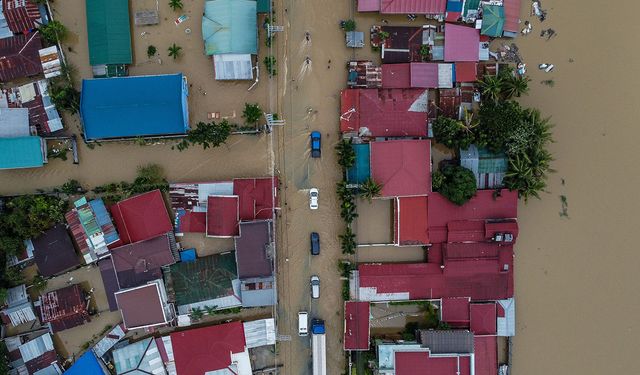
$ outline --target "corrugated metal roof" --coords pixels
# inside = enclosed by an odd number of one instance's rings
[[[420,330],[420,341],[423,347],[429,348],[432,354],[469,354],[474,352],[474,348],[473,344],[474,336],[472,332],[464,330]]]
[[[97,357],[101,357],[107,353],[114,345],[122,339],[125,335],[122,324],[118,324],[112,329],[99,341],[96,344],[92,349]]]
[[[86,0],[86,9],[87,31],[89,50],[90,65],[115,64],[131,64],[132,60],[132,55],[129,14],[129,0]]]
[[[167,304],[164,299],[167,296],[162,296],[164,289],[162,280],[158,280],[142,286],[119,291],[115,295],[118,306],[121,312],[126,329],[134,329],[147,326],[160,325],[169,322],[171,317],[167,316],[165,309]]]
[[[370,316],[370,306],[368,302],[360,302],[346,301],[344,307],[344,314],[345,318],[344,329],[344,350],[369,350],[370,342],[370,326],[369,322]]]
[[[275,322],[273,318],[267,318],[269,319],[264,319],[246,322],[243,323],[246,346],[248,349],[269,345],[274,345],[276,342],[276,337]]]
[[[37,27],[36,21],[41,23],[41,15],[37,4],[28,0],[2,0],[2,5],[4,16],[8,24],[9,29],[14,33],[17,34],[30,31]]]
[[[30,136],[26,137],[6,138],[0,138],[0,169],[32,168],[36,167],[40,167],[44,165],[42,138],[35,136]]]
[[[205,2],[204,13],[202,20],[202,31],[206,55],[225,54],[257,54],[257,6],[256,1],[250,0],[210,0]]]
[[[447,0],[381,0],[380,13],[385,14],[445,14],[446,8]]]
[[[250,54],[224,54],[222,55],[214,55],[213,57],[215,76],[216,80],[253,80],[253,73],[252,58]]]
[[[238,225],[240,221],[239,214],[239,196],[211,196],[208,198],[207,209],[207,227],[206,235],[210,237],[233,237],[238,235]]]
[[[439,64],[435,63],[411,63],[410,66],[411,83],[411,87],[426,88],[435,88],[439,87],[439,77],[438,79]]]
[[[125,245],[111,250],[111,257],[117,277],[120,288],[128,288],[137,286],[163,277],[162,267],[170,265],[176,262],[172,254],[169,238],[166,234],[151,239]]]
[[[497,336],[506,336],[508,337],[515,336],[515,301],[513,298],[498,301]]]
[[[357,7],[358,12],[376,12],[380,10],[380,0],[358,0],[357,3],[358,9]]]
[[[481,34],[486,35],[492,37],[498,37],[502,36],[505,19],[504,6],[483,4],[482,9],[483,10],[482,21]]]
[[[395,215],[395,224],[397,228],[394,231],[395,237],[395,243],[400,246],[419,245],[425,245],[429,243],[427,219],[428,215],[428,200],[426,196],[424,197],[406,197],[398,198],[398,203],[394,205],[396,210]]]
[[[86,302],[84,298],[84,294],[79,284],[76,284],[49,292],[40,297],[41,304],[39,308],[42,322],[45,323],[51,323],[53,332],[55,332],[81,325],[90,320],[89,315],[86,309]]]
[[[58,50],[56,45],[39,50],[39,54],[44,73],[46,78],[50,78],[58,76],[62,74],[62,68],[60,56]]]
[[[503,0],[503,3],[505,15],[504,31],[507,31],[517,33],[519,32],[519,26],[521,6],[521,0]]]
[[[407,63],[402,64],[382,64],[382,88],[411,88],[411,64]]]
[[[89,350],[79,357],[75,362],[69,369],[64,372],[64,375],[101,375],[106,374],[95,355],[91,350]]]
[[[26,108],[0,108],[0,138],[8,138],[30,136],[29,121],[29,110]]]
[[[7,38],[0,39],[0,82],[8,82],[20,78],[34,76],[42,73],[42,67],[38,52],[42,47],[42,42],[39,33],[34,33],[26,35],[17,35]]]
[[[272,306],[276,304],[275,288],[275,284],[273,276],[268,277],[246,278],[240,281],[240,293],[242,300],[242,307],[255,307]]]
[[[272,225],[271,221],[256,221],[254,222],[246,222],[240,223],[240,236],[235,239],[235,245],[238,270],[239,279],[272,276],[273,272],[273,250]]]
[[[431,190],[430,157],[430,140],[396,140],[394,141],[371,142],[371,176],[373,180],[382,185],[381,197],[410,196],[420,196],[428,194]]]
[[[496,334],[496,323],[497,325],[496,307],[496,303],[485,303],[481,304],[470,304],[470,330],[477,335],[492,335]]]
[[[113,351],[113,357],[117,374],[147,374],[162,375],[166,374],[162,359],[155,340],[151,337],[117,349]]]
[[[458,25],[450,23],[445,24],[444,60],[449,62],[468,61],[475,62],[479,60],[479,49],[480,35],[478,30],[472,27]]]

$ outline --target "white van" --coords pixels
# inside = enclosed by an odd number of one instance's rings
[[[308,334],[308,313],[305,311],[300,311],[298,314],[298,330],[299,336],[307,336]]]

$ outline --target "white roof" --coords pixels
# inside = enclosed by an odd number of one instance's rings
[[[504,300],[499,300],[498,302],[505,312],[505,317],[497,317],[497,336],[506,336],[508,337],[515,336],[515,300],[512,298]]]
[[[30,136],[29,121],[28,116],[29,112],[28,108],[0,108],[0,138],[9,138],[26,136]]]
[[[438,64],[438,88],[453,88],[453,64]]]
[[[275,345],[276,337],[275,322],[273,318],[264,319],[246,322],[243,323],[245,339],[247,348],[252,348],[269,345]]]
[[[221,55],[213,55],[214,66],[215,70],[215,80],[253,80],[253,74],[252,59],[250,54],[223,54]]]
[[[45,334],[25,343],[19,347],[20,354],[25,363],[31,360],[39,357],[45,353],[54,350],[53,342],[49,333]]]
[[[42,65],[45,78],[50,78],[55,77],[61,75],[61,63],[58,51],[56,45],[39,50],[40,61]]]

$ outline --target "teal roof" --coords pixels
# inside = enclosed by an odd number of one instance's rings
[[[255,0],[208,0],[205,4],[204,15],[202,21],[202,31],[206,55],[227,54],[257,54],[257,4]]]
[[[504,9],[502,6],[494,5],[488,5],[484,4],[483,7],[483,14],[482,23],[481,34],[492,37],[498,37],[502,36],[505,19]]]
[[[7,169],[28,168],[39,167],[43,166],[43,155],[41,138],[36,136],[25,136],[27,137],[5,138],[0,138],[0,169]]]
[[[128,0],[86,0],[86,14],[90,65],[115,64],[132,64],[132,54]]]
[[[478,151],[478,173],[482,174],[485,173],[505,173],[508,168],[508,162],[506,154],[502,153],[492,153],[485,148],[479,148]]]
[[[270,11],[271,0],[257,0],[257,13],[269,13]]]
[[[464,2],[463,11],[463,16],[467,16],[469,11],[472,10],[478,10],[478,9],[480,5],[480,0],[467,0]]]

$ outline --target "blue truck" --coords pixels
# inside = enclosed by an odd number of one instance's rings
[[[326,347],[325,328],[324,321],[319,319],[313,319],[311,329],[312,335],[313,375],[326,375],[327,371],[326,360]]]

